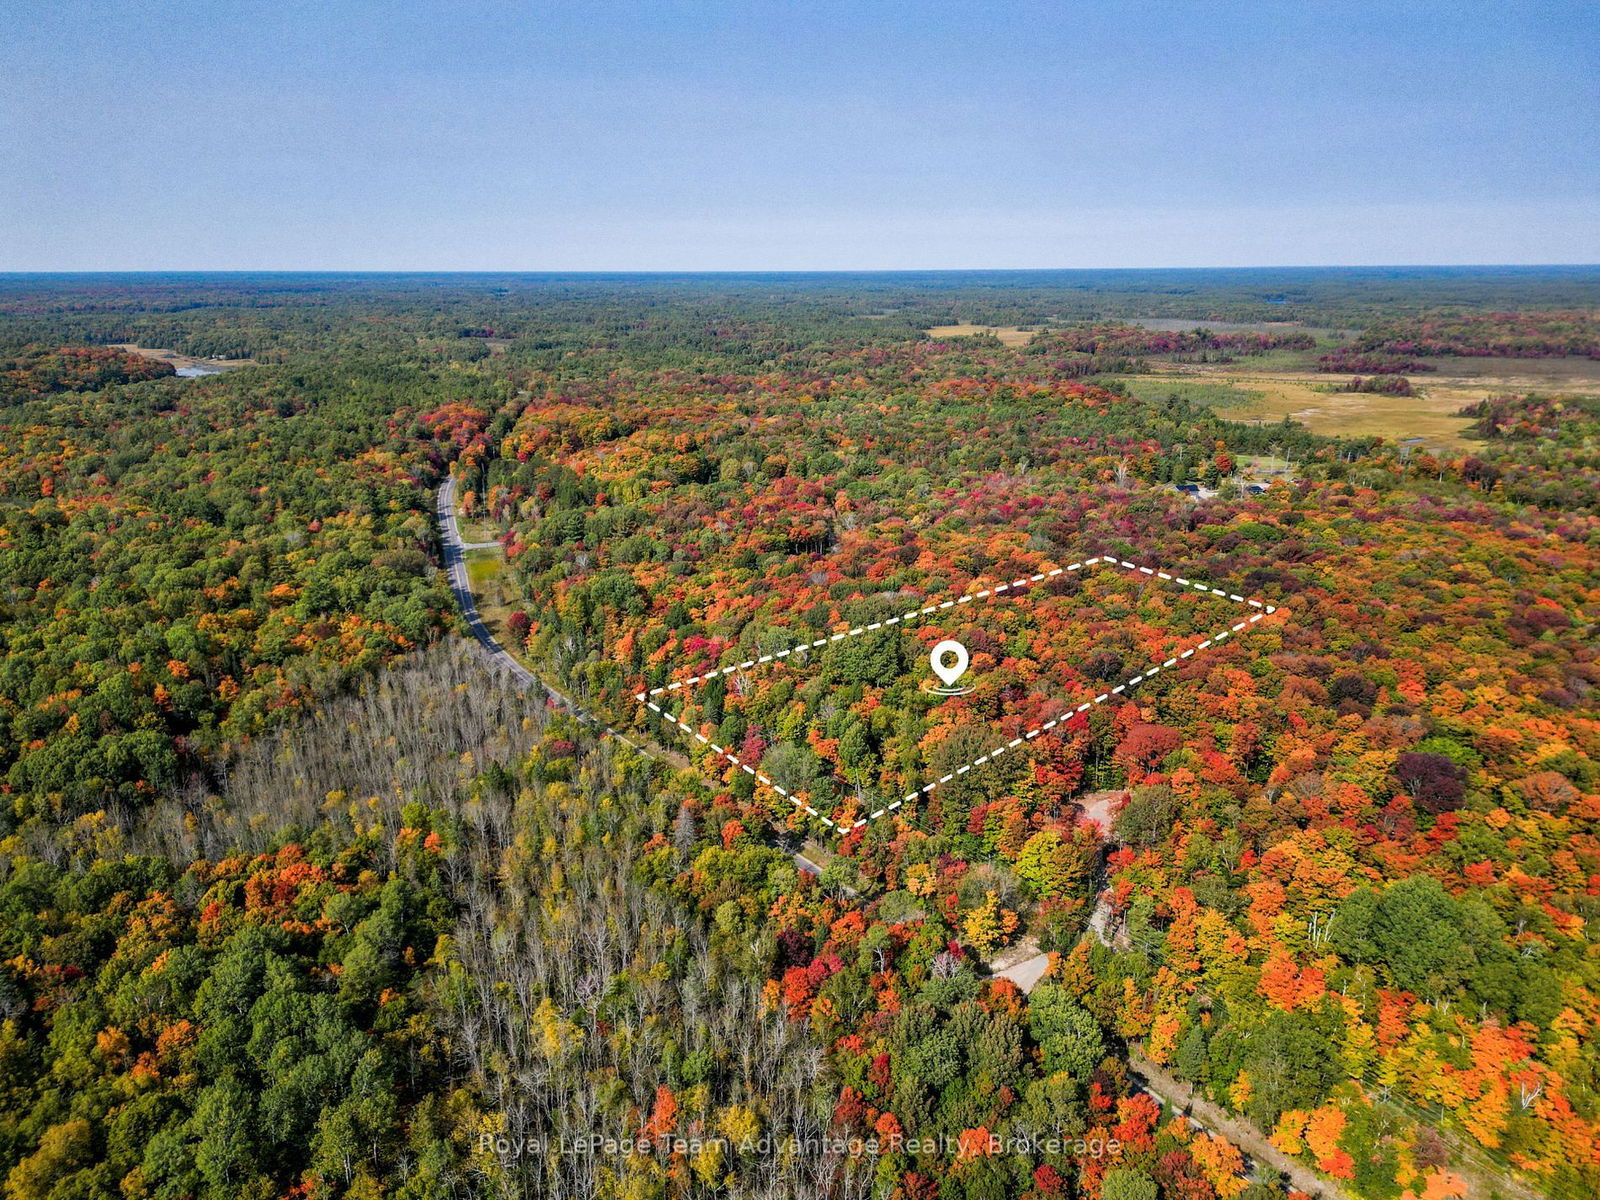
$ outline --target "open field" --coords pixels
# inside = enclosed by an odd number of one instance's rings
[[[1497,394],[1506,391],[1560,391],[1600,396],[1600,361],[1587,358],[1503,358],[1441,357],[1427,360],[1438,368],[1421,376],[1421,382],[1439,381],[1493,388]]]
[[[1035,334],[1034,330],[1009,326],[977,325],[964,323],[931,327],[924,331],[929,337],[939,339],[968,336],[988,333],[993,334],[1004,344],[1011,347],[1025,346]]]
[[[1600,394],[1600,365],[1580,360],[1481,360],[1441,360],[1440,371],[1411,377],[1419,393],[1409,397],[1359,393],[1332,393],[1322,390],[1338,382],[1340,377],[1316,372],[1271,370],[1255,366],[1198,364],[1175,366],[1171,371],[1138,379],[1136,390],[1145,395],[1167,388],[1209,403],[1221,415],[1234,420],[1276,422],[1287,416],[1324,435],[1381,436],[1393,441],[1420,439],[1424,445],[1460,451],[1473,445],[1465,432],[1471,420],[1457,415],[1464,406],[1507,392],[1554,391]],[[1219,394],[1218,384],[1231,391]]]
[[[476,598],[480,618],[496,638],[514,654],[520,655],[522,648],[517,639],[511,637],[506,627],[508,619],[517,606],[507,582],[508,575],[502,549],[467,550],[465,560],[469,581]]]
[[[1326,435],[1382,436],[1395,442],[1419,438],[1424,445],[1453,450],[1468,449],[1475,443],[1463,433],[1471,420],[1457,415],[1462,408],[1497,395],[1534,392],[1600,395],[1600,362],[1582,358],[1538,359],[1442,357],[1428,360],[1438,369],[1409,376],[1420,394],[1409,397],[1326,392],[1344,377],[1311,370],[1311,353],[1286,351],[1230,364],[1165,364],[1155,373],[1127,378],[1124,382],[1133,394],[1150,400],[1174,392],[1234,420],[1276,422],[1288,417]]]
[[[1464,433],[1471,420],[1457,415],[1463,406],[1489,395],[1453,387],[1424,387],[1420,394],[1408,397],[1365,393],[1330,393],[1320,390],[1336,383],[1339,377],[1319,374],[1279,375],[1258,374],[1234,376],[1248,397],[1238,404],[1215,406],[1218,414],[1233,420],[1276,422],[1287,416],[1318,433],[1356,437],[1379,436],[1397,442],[1415,438],[1430,446],[1460,451],[1472,444]]]
[[[167,349],[151,348],[129,343],[111,343],[112,347],[149,359],[168,362],[177,370],[199,367],[214,371],[225,370],[254,364],[252,359],[233,359],[203,358],[186,355]]]
[[[1204,405],[1220,411],[1225,408],[1237,408],[1258,401],[1264,393],[1222,381],[1211,381],[1190,376],[1180,377],[1169,374],[1121,377],[1120,381],[1129,393],[1142,400],[1157,401],[1176,395],[1194,405]]]
[[[469,551],[467,557],[468,574],[475,592],[479,591],[496,582],[504,565],[497,552],[491,551]]]
[[[497,524],[488,521],[458,516],[459,528],[463,541],[469,545],[492,542],[498,542],[504,530]]]

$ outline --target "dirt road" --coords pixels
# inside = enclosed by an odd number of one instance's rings
[[[1197,1124],[1224,1137],[1254,1161],[1266,1164],[1287,1175],[1292,1187],[1313,1196],[1336,1200],[1352,1200],[1350,1194],[1334,1182],[1320,1178],[1307,1167],[1277,1149],[1262,1131],[1249,1122],[1230,1114],[1211,1102],[1195,1095],[1192,1088],[1130,1046],[1129,1063],[1132,1076],[1149,1093],[1188,1113]]]

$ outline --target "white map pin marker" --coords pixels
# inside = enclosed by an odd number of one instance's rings
[[[966,672],[969,662],[968,650],[960,643],[954,640],[946,640],[937,644],[933,649],[930,656],[930,665],[935,673],[947,687],[952,686]],[[947,666],[943,660],[952,654],[955,660],[953,664]]]

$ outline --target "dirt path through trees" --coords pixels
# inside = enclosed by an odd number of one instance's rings
[[[1292,1187],[1315,1197],[1324,1197],[1328,1200],[1353,1200],[1350,1194],[1332,1181],[1319,1177],[1308,1168],[1277,1149],[1262,1131],[1249,1122],[1226,1112],[1216,1105],[1194,1094],[1192,1088],[1130,1046],[1128,1060],[1132,1074],[1146,1090],[1191,1115],[1195,1121],[1207,1129],[1225,1137],[1253,1159],[1266,1164],[1287,1175]]]

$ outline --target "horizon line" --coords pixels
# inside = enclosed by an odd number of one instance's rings
[[[1006,267],[861,267],[785,268],[781,267],[705,268],[412,267],[383,268],[379,267],[181,267],[22,269],[0,268],[0,278],[97,276],[226,275],[428,276],[471,275],[617,276],[868,275],[989,274],[1038,274],[1136,272],[1478,270],[1600,270],[1600,262],[1395,262],[1391,263],[1273,263],[1190,266]]]

